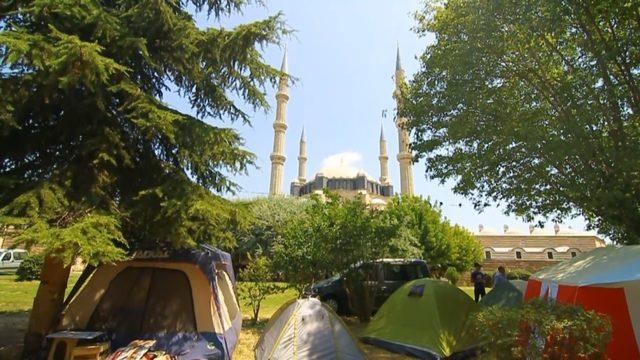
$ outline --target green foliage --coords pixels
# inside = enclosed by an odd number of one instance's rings
[[[308,285],[314,282],[344,271],[354,264],[386,257],[403,258],[425,258],[431,266],[441,266],[454,268],[460,271],[464,271],[481,258],[481,248],[473,236],[463,228],[456,225],[451,225],[429,201],[418,197],[399,196],[392,199],[385,209],[378,210],[370,208],[359,197],[351,200],[341,198],[335,194],[328,191],[322,196],[315,196],[301,209],[301,213],[289,214],[290,220],[282,222],[284,229],[273,243],[272,251],[274,266],[300,293]]]
[[[382,257],[389,253],[392,232],[382,221],[383,216],[381,211],[370,209],[360,198],[346,200],[333,193],[326,191],[323,196],[313,196],[311,202],[305,209],[303,216],[298,217],[287,224],[284,235],[273,244],[273,259],[276,269],[284,274],[287,280],[301,293],[306,286],[314,282],[328,277],[344,270],[360,261],[365,261]]]
[[[444,277],[453,285],[457,285],[458,282],[460,278],[460,275],[457,270],[453,267],[449,267],[445,272]]]
[[[246,214],[218,194],[237,189],[229,175],[243,173],[253,164],[254,156],[244,148],[243,140],[235,130],[212,124],[220,120],[249,122],[249,116],[241,107],[248,105],[251,110],[268,109],[264,88],[276,85],[281,73],[263,61],[260,50],[270,44],[277,44],[287,31],[280,14],[229,29],[218,27],[198,28],[193,13],[205,12],[218,18],[240,11],[248,2],[240,0],[198,0],[170,2],[148,0],[109,2],[65,0],[4,2],[0,7],[0,186],[0,224],[15,224],[19,242],[40,247],[69,264],[78,256],[91,263],[108,262],[124,257],[126,252],[140,248],[179,248],[205,242],[228,248],[235,244],[234,230],[242,224]],[[163,96],[176,91],[189,102],[195,115],[179,112],[162,103]]]
[[[525,303],[522,307],[508,308],[495,306],[482,309],[472,315],[467,326],[468,335],[479,337],[480,342],[486,342],[486,353],[480,358],[493,359],[585,359],[602,359],[612,331],[610,320],[605,316],[592,311],[585,311],[582,307],[550,302],[543,300],[533,300]]]
[[[20,264],[16,272],[16,281],[26,281],[39,280],[44,261],[44,255],[41,253],[31,253],[27,256],[26,256]]]
[[[635,244],[640,242],[640,188],[637,178],[640,161],[640,129],[638,125],[640,110],[640,34],[637,30],[637,11],[640,1],[589,1],[573,2],[540,0],[516,1],[451,0],[444,2],[427,2],[425,10],[416,14],[418,35],[435,35],[436,42],[428,47],[420,58],[421,68],[412,80],[402,108],[410,120],[410,127],[414,134],[413,148],[427,163],[427,175],[444,181],[455,181],[454,192],[471,198],[478,209],[498,202],[506,206],[506,211],[531,221],[539,217],[560,219],[576,215],[584,216],[591,225],[618,243]]]
[[[271,281],[273,277],[272,270],[272,264],[265,256],[259,256],[255,258],[249,258],[249,263],[247,267],[240,271],[239,276],[240,282],[238,282],[238,296],[246,305],[251,306],[252,312],[252,320],[254,324],[258,322],[261,303],[267,297],[284,291],[285,286]]]
[[[508,280],[528,280],[529,278],[532,274],[531,272],[525,269],[512,269],[507,272],[506,276]]]
[[[264,197],[238,204],[242,207],[246,208],[248,214],[245,225],[236,231],[237,246],[234,248],[234,252],[240,256],[253,255],[269,255],[273,244],[284,235],[284,232],[289,223],[297,221],[299,217],[304,216],[305,210],[310,203],[308,199],[296,197]]]
[[[420,197],[402,196],[397,196],[390,201],[384,212],[384,218],[398,229],[394,238],[399,239],[397,243],[404,245],[408,251],[404,254],[418,251],[417,256],[425,259],[431,267],[437,268],[448,267],[455,267],[459,272],[466,271],[475,262],[481,260],[482,250],[478,242],[472,234],[462,227],[450,224],[443,216],[440,210],[432,205],[428,200]]]

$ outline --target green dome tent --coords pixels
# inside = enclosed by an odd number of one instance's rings
[[[418,279],[404,285],[394,292],[382,306],[365,330],[362,336],[363,341],[392,351],[411,355],[426,359],[433,359],[452,358],[463,359],[476,354],[476,350],[479,344],[472,336],[463,334],[467,318],[477,307],[473,300],[461,290],[447,282],[429,279]]]
[[[492,290],[488,292],[486,296],[482,298],[479,304],[482,307],[498,306],[503,307],[516,307],[522,305],[523,301],[523,293],[510,282],[508,281],[504,281],[497,284]]]

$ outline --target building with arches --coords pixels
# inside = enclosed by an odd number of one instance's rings
[[[475,235],[482,247],[485,267],[492,268],[502,265],[513,268],[520,268],[533,271],[550,264],[571,258],[599,247],[605,247],[605,241],[592,232],[579,231],[555,224],[553,228],[543,228],[531,226],[526,230],[511,228],[505,225],[501,231],[480,225]]]

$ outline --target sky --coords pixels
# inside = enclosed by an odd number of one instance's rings
[[[287,110],[286,157],[283,192],[288,193],[290,183],[297,175],[298,142],[304,126],[307,142],[307,179],[311,178],[323,165],[334,163],[343,157],[347,163],[363,169],[375,178],[379,177],[378,145],[381,123],[384,128],[387,141],[390,175],[395,191],[399,193],[398,139],[393,119],[394,101],[392,97],[394,86],[393,79],[396,57],[396,46],[399,46],[402,64],[408,78],[418,71],[419,64],[416,58],[435,38],[431,35],[420,39],[412,30],[415,23],[412,14],[423,7],[418,0],[313,0],[301,1],[267,0],[266,6],[249,6],[243,13],[219,20],[207,18],[206,14],[198,14],[195,19],[200,27],[223,26],[227,28],[282,12],[289,27],[295,30],[295,34],[285,40],[287,46],[289,73],[299,80],[289,89],[290,97]],[[477,212],[469,201],[451,191],[451,184],[440,185],[438,181],[425,178],[425,165],[423,161],[413,166],[415,193],[442,203],[442,212],[449,219],[476,232],[479,224],[501,230],[504,225],[524,230],[529,226],[516,217],[504,215],[499,204]],[[275,117],[275,89],[268,88],[267,92],[271,107],[269,112],[252,113],[252,127],[240,124],[222,123],[218,120],[204,119],[217,126],[230,126],[236,128],[245,140],[245,146],[257,156],[256,168],[250,169],[248,175],[231,177],[243,188],[235,195],[225,195],[229,197],[249,197],[266,196],[269,186],[270,164],[269,157],[273,144],[273,121]],[[263,51],[265,61],[278,68],[281,64],[284,49],[272,45]],[[174,94],[163,99],[178,110],[192,112],[186,100]],[[564,224],[580,231],[585,228],[584,219],[567,219]],[[382,117],[383,110],[387,110],[387,118]]]

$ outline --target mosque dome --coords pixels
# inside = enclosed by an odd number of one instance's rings
[[[371,176],[362,169],[357,168],[353,166],[345,164],[341,164],[337,165],[333,165],[324,167],[319,170],[316,176],[322,176],[326,178],[333,179],[351,179],[364,176],[370,181],[376,181],[376,179]]]

